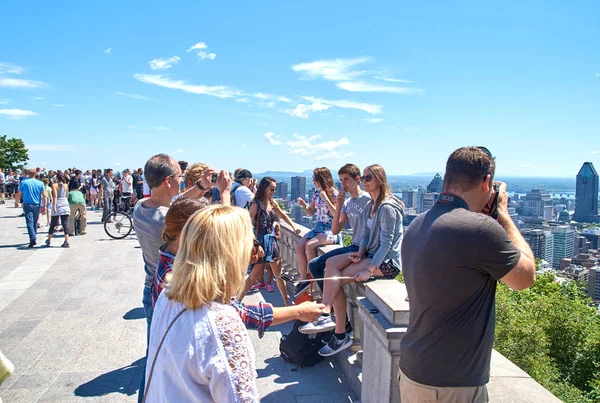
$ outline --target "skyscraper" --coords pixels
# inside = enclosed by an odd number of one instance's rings
[[[404,203],[406,208],[417,208],[417,204],[418,198],[417,191],[413,189],[408,190],[402,191],[402,200]]]
[[[285,182],[278,182],[277,185],[277,189],[275,195],[276,198],[280,198],[286,200],[288,199],[288,184]]]
[[[574,246],[574,231],[568,226],[560,226],[552,228],[552,233],[554,237],[553,259],[552,263],[553,269],[559,269],[561,260],[565,258],[569,258],[573,257],[575,253]]]
[[[425,193],[423,197],[423,207],[422,205],[423,212],[425,212],[431,209],[435,204],[438,199],[440,194],[436,192],[433,192],[429,193]]]
[[[588,296],[595,301],[600,301],[600,266],[596,266],[589,269],[588,286]]]
[[[599,181],[599,176],[592,163],[590,162],[585,162],[576,177],[576,197],[575,212],[573,218],[575,221],[582,222],[596,222],[598,219],[598,203]]]
[[[427,187],[427,193],[441,193],[442,191],[443,184],[443,180],[439,173],[436,173],[436,174],[430,183]]]
[[[541,217],[543,218],[550,213],[547,213],[545,207],[550,206],[551,208],[552,204],[551,197],[549,193],[542,189],[532,189],[524,198],[524,208],[523,215],[533,217]]]
[[[306,177],[297,176],[291,178],[291,200],[295,201],[299,197],[306,199]]]
[[[537,229],[533,229],[531,230],[526,230],[523,232],[523,236],[530,246],[534,254],[535,258],[539,258],[546,261],[550,266],[553,262],[553,234],[549,231],[545,231]]]

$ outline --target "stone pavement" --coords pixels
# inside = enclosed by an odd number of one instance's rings
[[[141,303],[143,280],[142,258],[135,234],[124,240],[112,240],[106,235],[100,222],[101,212],[88,212],[88,235],[71,238],[71,249],[59,248],[63,240],[60,232],[50,248],[37,247],[33,249],[22,248],[28,241],[24,218],[16,217],[22,212],[10,203],[0,206],[0,349],[15,365],[15,373],[0,386],[0,397],[4,403],[23,402],[72,402],[91,401],[114,402],[136,402],[141,366],[145,351],[145,317]],[[270,328],[261,340],[255,331],[249,331],[257,356],[258,386],[263,402],[332,403],[358,402],[336,360],[326,360],[314,367],[295,370],[295,366],[285,363],[279,355],[279,338],[291,329],[291,323]],[[262,294],[270,302],[281,305],[281,299],[276,289],[273,293]],[[48,228],[43,226],[38,235],[38,244],[43,244]],[[257,294],[246,299],[255,301],[262,296]]]

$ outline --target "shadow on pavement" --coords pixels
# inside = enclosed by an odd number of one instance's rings
[[[125,394],[129,396],[136,394],[139,386],[141,366],[145,358],[141,358],[127,366],[105,373],[90,381],[77,387],[74,392],[75,396],[86,397],[93,397],[104,396],[113,393],[118,393]]]
[[[140,307],[129,310],[123,317],[123,319],[128,320],[144,319],[146,318],[146,314],[145,313],[144,308]]]

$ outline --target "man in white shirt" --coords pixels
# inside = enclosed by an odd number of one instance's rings
[[[231,192],[234,204],[239,207],[248,209],[254,197],[254,192],[250,188],[252,181],[252,173],[246,169],[242,169],[237,173],[235,178],[235,182],[232,187]]]
[[[131,202],[133,186],[133,179],[130,173],[129,169],[125,169],[123,172],[121,184],[122,192],[122,200],[125,207],[125,211],[129,211],[131,207]]]

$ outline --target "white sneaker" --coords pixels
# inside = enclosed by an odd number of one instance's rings
[[[335,323],[330,315],[321,315],[316,321],[307,323],[299,328],[300,333],[305,334],[312,334],[331,331],[331,330],[335,329]]]

